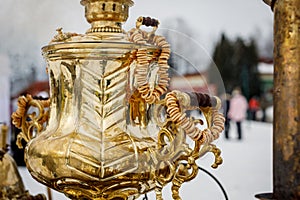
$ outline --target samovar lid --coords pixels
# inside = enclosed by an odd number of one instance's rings
[[[112,41],[118,41],[123,40],[125,36],[125,32],[122,28],[122,24],[128,19],[129,11],[129,7],[133,6],[134,2],[131,0],[81,0],[80,2],[85,8],[85,17],[87,21],[91,24],[91,28],[87,30],[86,34],[68,33],[70,32],[62,32],[62,28],[57,29],[58,34],[51,40],[50,45],[53,44],[70,42],[100,41],[98,40],[105,41],[105,40]]]
[[[131,49],[142,48],[140,47],[155,49],[157,48],[155,46],[148,44],[138,44],[130,42],[127,34],[122,28],[122,24],[128,19],[129,11],[129,7],[133,6],[134,2],[131,0],[81,0],[80,2],[85,8],[85,16],[87,21],[91,24],[91,28],[87,30],[86,34],[80,34],[67,32],[63,32],[61,27],[57,29],[57,33],[47,46],[42,47],[43,54],[46,59],[49,58],[61,59],[63,57],[69,58],[74,56],[78,58],[86,57],[86,54],[91,55],[91,52],[108,52],[107,49],[115,49],[127,51]]]

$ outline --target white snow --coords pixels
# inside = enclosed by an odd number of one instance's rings
[[[222,150],[223,164],[217,169],[215,170],[209,167],[213,162],[213,157],[211,153],[206,155],[198,161],[199,166],[200,166],[211,172],[221,183],[225,189],[230,200],[252,200],[256,199],[253,195],[261,193],[272,192],[272,124],[268,123],[255,122],[251,121],[246,121],[242,124],[243,130],[243,138],[241,142],[235,139],[237,134],[235,124],[231,124],[230,136],[233,138],[229,140],[225,140],[223,134],[215,144]],[[181,190],[181,195],[183,200],[223,200],[225,199],[219,186],[206,174],[199,170],[198,176],[193,181],[184,184]],[[31,178],[25,167],[19,169],[25,185],[32,195],[33,194],[43,193],[47,195],[46,188]],[[52,190],[52,200],[63,200],[67,199],[65,196]],[[163,191],[164,199],[168,200],[172,199],[170,191],[170,184]],[[148,194],[148,200],[155,200],[155,196],[153,192]],[[143,196],[138,199],[143,200]]]
[[[274,68],[273,64],[264,63],[260,62],[258,65],[258,70],[260,74],[273,74],[274,72]]]

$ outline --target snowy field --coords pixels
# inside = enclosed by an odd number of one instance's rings
[[[237,134],[236,131],[235,124],[231,124],[230,136],[233,138],[229,140],[225,140],[223,135],[215,143],[222,151],[222,156],[225,162],[217,169],[211,169],[210,166],[213,161],[213,156],[209,153],[198,161],[199,166],[211,172],[221,183],[225,189],[230,200],[251,200],[256,199],[253,195],[261,193],[272,192],[272,124],[268,123],[263,123],[257,122],[247,121],[243,123],[243,138],[241,142],[235,139]],[[203,172],[199,171],[198,176],[192,181],[183,185],[181,192],[182,200],[224,200],[225,198],[220,188],[213,179]],[[32,179],[26,169],[27,168],[20,168],[20,172],[22,176],[26,188],[32,194],[42,193],[46,194],[46,188]],[[52,191],[52,200],[63,200],[67,199],[65,196],[54,191]],[[171,200],[170,185],[163,190],[164,200]],[[148,193],[148,200],[155,200],[155,197],[154,193]],[[141,196],[139,200],[144,199]]]

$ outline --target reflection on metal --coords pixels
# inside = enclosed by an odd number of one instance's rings
[[[12,200],[16,199],[29,200],[42,200],[46,199],[44,195],[31,196],[25,189],[21,178],[19,173],[15,162],[11,156],[7,153],[8,147],[7,143],[6,143],[8,128],[5,124],[1,126],[0,137],[1,138],[0,145],[0,199],[3,200]]]
[[[275,43],[274,48],[274,60],[275,64],[274,79],[274,142],[273,146],[274,162],[273,161],[274,169],[274,180],[273,178],[274,189],[273,194],[258,195],[260,199],[288,199],[293,200],[300,199],[300,140],[300,53],[300,35],[299,31],[300,23],[300,0],[278,0],[274,2],[274,39]]]
[[[58,33],[50,43],[42,49],[47,63],[47,69],[50,80],[50,100],[37,100],[28,95],[19,98],[18,109],[12,116],[14,125],[22,129],[17,141],[23,139],[28,142],[24,152],[27,167],[34,178],[47,186],[63,193],[71,199],[130,200],[150,191],[155,190],[157,200],[162,200],[162,188],[171,181],[173,199],[180,200],[179,190],[182,184],[195,178],[199,169],[195,161],[208,152],[212,152],[215,157],[214,169],[222,163],[221,151],[212,143],[224,129],[224,118],[219,111],[221,103],[219,98],[197,93],[186,93],[178,91],[167,92],[168,82],[168,59],[170,55],[170,47],[164,37],[154,34],[159,24],[158,20],[147,17],[138,17],[135,28],[126,33],[121,26],[128,16],[128,8],[134,3],[130,0],[82,0],[81,4],[85,6],[87,20],[92,26],[85,35],[73,33],[64,33],[61,28],[57,29]],[[207,127],[200,127],[204,121],[190,115],[190,110],[202,111],[207,121]],[[154,27],[150,32],[142,30],[142,25]],[[187,143],[187,135],[193,142],[192,146]]]

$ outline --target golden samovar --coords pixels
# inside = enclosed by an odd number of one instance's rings
[[[213,167],[217,167],[222,161],[219,149],[210,143],[216,139],[223,130],[224,118],[218,111],[221,101],[216,97],[195,93],[185,93],[178,91],[167,91],[168,83],[168,60],[170,53],[170,47],[164,37],[154,34],[160,22],[149,17],[139,17],[135,28],[127,32],[122,29],[122,23],[128,19],[128,8],[134,4],[131,0],[81,0],[81,4],[85,7],[85,16],[91,27],[86,34],[64,33],[61,28],[50,44],[42,49],[47,65],[50,82],[50,100],[35,99],[28,95],[19,98],[18,109],[13,115],[13,123],[22,130],[18,140],[25,139],[28,143],[25,150],[25,161],[28,169],[34,178],[45,185],[63,193],[71,199],[128,200],[137,198],[141,194],[155,189],[157,199],[162,200],[162,189],[167,183],[172,182],[173,199],[180,199],[179,189],[183,183],[194,178],[198,170],[195,160],[208,151],[214,152],[216,159]],[[207,127],[202,130],[196,125],[204,122],[191,116],[187,110],[201,110],[207,118]],[[154,27],[148,32],[141,29],[142,25]],[[190,146],[187,142],[187,137],[191,137],[195,143]]]
[[[39,194],[35,196],[30,195],[28,191],[26,190],[25,189],[23,182],[14,159],[8,154],[7,136],[8,130],[8,126],[4,124],[3,123],[0,127],[0,200],[45,200],[46,198],[43,194]]]

